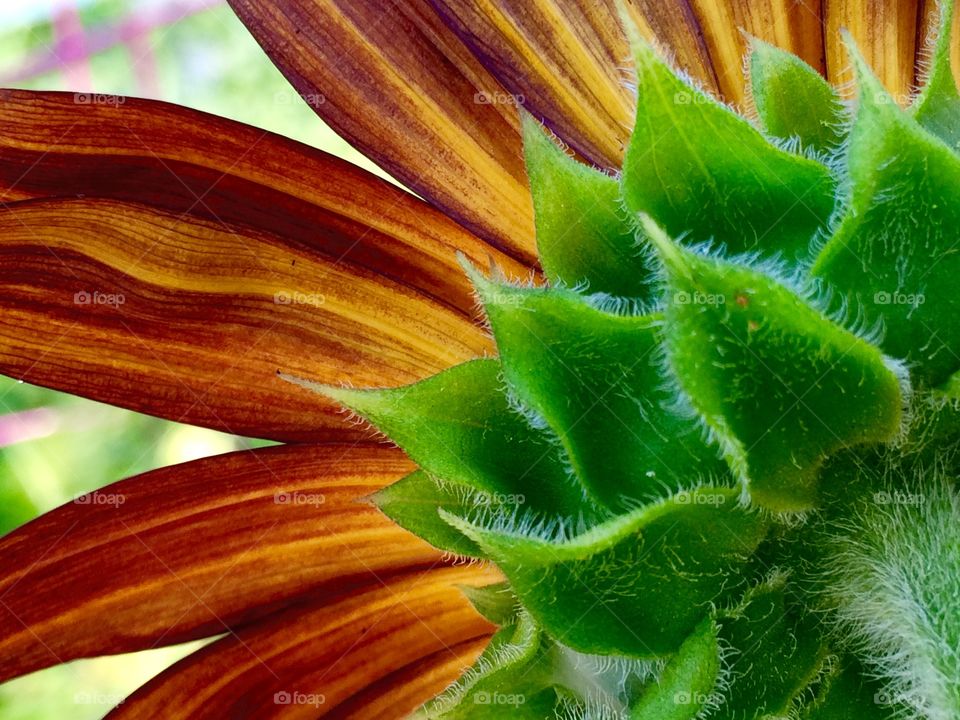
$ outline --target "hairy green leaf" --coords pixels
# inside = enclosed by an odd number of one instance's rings
[[[870,648],[871,670],[887,680],[882,690],[887,703],[906,705],[914,717],[949,718],[960,717],[960,615],[956,610],[960,591],[960,497],[953,474],[945,475],[941,466],[928,467],[923,475],[910,474],[911,484],[904,484],[900,466],[893,458],[882,474],[888,483],[863,500],[853,522],[841,518],[821,536],[821,543],[829,552],[820,581],[847,634],[858,647]]]
[[[676,651],[705,614],[711,603],[722,602],[735,594],[742,581],[740,573],[766,532],[767,524],[760,516],[738,505],[737,491],[725,488],[699,488],[619,517],[570,538],[549,528],[484,525],[441,512],[443,516],[477,542],[502,569],[522,603],[554,639],[581,652],[615,654],[644,658],[656,657]]]
[[[721,652],[718,635],[719,627],[713,617],[707,617],[684,642],[675,656],[670,660],[661,676],[645,690],[631,709],[630,720],[693,720],[704,716],[708,708],[718,707],[723,700],[716,688],[720,672]]]
[[[521,613],[515,624],[503,628],[497,632],[475,665],[441,695],[423,706],[414,716],[423,720],[492,720],[506,716],[535,720],[552,717],[557,700],[556,692],[544,683],[544,677],[540,667],[544,652],[542,633],[529,615]]]
[[[751,720],[772,717],[792,717],[808,698],[810,687],[816,683],[829,658],[821,633],[810,618],[796,616],[796,608],[788,606],[782,578],[778,578],[752,590],[740,607],[719,615],[721,641],[729,648],[726,658],[724,699],[717,718]]]
[[[867,672],[852,656],[847,655],[840,658],[824,677],[820,678],[815,697],[804,706],[800,716],[800,720],[847,720],[854,718],[865,720],[893,720],[906,716],[906,709],[874,680],[868,677]]]
[[[505,582],[482,587],[462,586],[461,590],[478,612],[493,623],[502,626],[516,624],[520,610],[517,598],[510,588],[509,583]]]
[[[605,506],[619,511],[636,503],[661,498],[700,478],[715,482],[727,475],[717,449],[707,446],[695,424],[664,407],[672,399],[663,387],[662,361],[658,351],[658,318],[618,315],[600,310],[572,291],[519,288],[491,282],[472,272],[496,339],[506,380],[515,395],[544,418],[562,443],[571,464],[589,496]]]
[[[889,355],[910,361],[912,374],[931,386],[942,383],[960,367],[960,294],[956,290],[956,278],[960,273],[960,157],[897,106],[854,49],[855,64],[860,87],[859,106],[851,132],[847,157],[850,192],[843,218],[816,260],[813,272],[835,286],[848,306],[865,308],[868,318],[883,318],[885,334],[881,345]]]
[[[321,391],[362,415],[401,447],[421,468],[443,480],[468,486],[492,496],[496,506],[521,506],[526,509],[576,517],[584,510],[581,494],[568,477],[556,448],[511,408],[501,386],[499,363],[491,358],[461,364],[415,384],[395,389],[363,390],[324,387]]]
[[[675,75],[646,42],[638,38],[633,41],[638,79],[638,110],[623,169],[623,196],[629,210],[649,214],[673,236],[688,233],[698,241],[715,240],[734,252],[758,250],[766,254],[778,253],[791,260],[808,259],[811,241],[833,211],[835,180],[822,164],[774,147],[746,120]]]
[[[373,500],[381,510],[398,524],[438,548],[469,557],[483,557],[482,551],[474,542],[443,520],[438,513],[439,509],[465,516],[478,512],[478,504],[484,504],[485,495],[466,487],[456,487],[451,484],[436,480],[421,470],[414,472],[375,494]]]
[[[585,283],[591,292],[603,292],[618,296],[648,297],[652,288],[652,276],[639,257],[634,229],[623,210],[618,179],[577,161],[560,148],[535,119],[523,113],[524,153],[534,207],[538,251],[545,274],[551,283],[575,286]]]
[[[768,135],[783,139],[798,138],[802,147],[824,152],[833,151],[842,142],[843,108],[838,93],[818,72],[798,57],[759,39],[753,37],[749,62],[751,95],[758,114]]]
[[[668,285],[664,331],[671,367],[693,406],[720,440],[732,468],[747,482],[752,500],[775,511],[803,511],[815,505],[817,473],[822,462],[830,453],[847,446],[893,439],[900,427],[903,399],[899,380],[886,358],[871,344],[832,322],[789,288],[763,272],[679,247],[648,219],[643,221],[662,258]]]
[[[950,60],[950,47],[952,20],[955,9],[954,0],[939,0],[940,17],[937,26],[937,36],[930,59],[930,67],[923,86],[912,107],[914,117],[923,127],[940,138],[955,151],[960,149],[960,98]]]

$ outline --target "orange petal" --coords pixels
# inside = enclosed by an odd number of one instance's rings
[[[841,27],[848,30],[877,76],[901,105],[908,103],[915,76],[915,64],[918,48],[918,3],[905,0],[830,0],[824,3],[826,59],[828,79],[836,85],[849,84],[853,78],[850,62],[840,34]]]
[[[434,4],[443,17],[514,97],[520,98],[528,111],[544,121],[577,150],[598,165],[619,168],[633,121],[635,102],[627,88],[629,51],[614,2],[576,2],[572,0],[494,1],[434,0]]]
[[[111,198],[136,202],[177,213],[269,230],[296,245],[305,245],[345,263],[358,266],[410,286],[466,312],[473,308],[472,294],[452,250],[459,250],[482,263],[492,260],[512,274],[526,272],[526,267],[510,260],[425,203],[362,170],[318,150],[250,126],[170,104],[127,98],[78,104],[75,94],[0,90],[0,202],[50,196]]]
[[[823,39],[819,2],[798,2],[794,0],[690,0],[702,27],[723,96],[730,102],[741,103],[745,92],[744,57],[747,51],[747,40],[743,31],[795,54],[820,71],[825,72]]]
[[[118,201],[65,199],[22,202],[0,213],[0,373],[143,412],[240,434],[295,441],[362,437],[363,431],[349,426],[336,406],[277,377],[278,370],[322,381],[370,386],[403,384],[485,352],[490,343],[462,313],[407,286],[345,263],[314,248],[293,245],[265,230],[176,215]]]
[[[489,642],[490,637],[486,635],[452,646],[404,668],[371,685],[359,694],[340,704],[337,709],[337,716],[349,720],[377,720],[391,715],[404,716],[438,695],[449,686],[468,668],[472,666]]]
[[[395,578],[381,586],[321,607],[305,607],[284,612],[267,622],[242,629],[183,660],[140,689],[110,716],[127,720],[166,717],[170,708],[176,708],[179,717],[201,718],[248,717],[266,718],[367,717],[404,717],[437,690],[440,678],[450,677],[449,664],[437,676],[417,679],[417,692],[389,693],[385,696],[398,702],[378,716],[370,695],[379,684],[391,688],[409,666],[425,659],[463,662],[463,643],[488,636],[495,629],[472,608],[454,584],[488,584],[497,580],[498,574],[473,567],[458,567]]]
[[[441,561],[438,551],[393,524],[369,504],[356,501],[410,471],[412,465],[397,451],[381,446],[330,446],[283,447],[233,453],[155,471],[105,487],[45,515],[0,539],[0,681],[75,658],[132,651],[222,633],[310,595],[314,603],[412,568],[432,567]]]
[[[505,98],[505,92],[427,5],[427,0],[398,3],[369,0],[289,0],[267,3],[250,0],[230,0],[233,8],[284,74],[315,110],[352,144],[428,200],[498,247],[531,264],[536,263],[532,207],[521,157],[519,124],[515,106],[506,102],[484,102]]]

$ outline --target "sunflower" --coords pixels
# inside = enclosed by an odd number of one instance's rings
[[[44,515],[0,540],[0,681],[79,658],[221,636],[147,683],[111,713],[116,718],[404,717],[418,708],[429,717],[894,717],[948,718],[960,708],[951,643],[956,605],[933,593],[956,583],[948,557],[959,506],[949,476],[957,352],[947,278],[932,274],[916,287],[871,285],[871,278],[911,278],[910,252],[870,251],[869,272],[842,253],[893,226],[926,229],[925,265],[954,271],[938,232],[949,225],[960,100],[949,77],[952,4],[856,0],[488,1],[230,0],[233,9],[300,95],[334,129],[416,195],[313,148],[225,119],[160,102],[74,93],[0,91],[0,371],[11,377],[169,419],[284,443],[164,468],[115,483]],[[892,478],[936,467],[922,503]],[[865,331],[849,309],[868,296],[886,332]],[[676,412],[642,394],[652,387],[684,408]],[[918,547],[941,572],[915,573]],[[385,443],[346,406],[404,448]]]

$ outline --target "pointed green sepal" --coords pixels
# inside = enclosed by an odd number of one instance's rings
[[[467,557],[484,557],[478,545],[443,520],[437,512],[441,509],[461,515],[468,516],[479,511],[484,502],[485,496],[471,488],[459,487],[436,480],[422,470],[416,471],[376,493],[372,499],[380,510],[402,527],[418,536],[437,548]]]
[[[535,720],[552,717],[558,699],[555,691],[544,683],[544,677],[540,667],[545,651],[541,630],[527,613],[520,613],[515,624],[503,628],[496,633],[476,663],[443,693],[420,708],[413,716],[419,720],[493,720],[506,716]]]
[[[508,583],[503,582],[492,585],[479,587],[466,585],[459,588],[478,612],[493,623],[500,626],[516,624],[520,611],[520,606]]]
[[[643,39],[633,40],[638,79],[638,110],[623,169],[623,193],[627,209],[648,214],[675,236],[688,233],[699,241],[715,240],[734,252],[757,250],[767,255],[778,253],[789,260],[808,260],[812,239],[829,218],[834,206],[835,180],[821,163],[775,147],[743,118],[678,77]]]
[[[522,118],[524,153],[534,207],[538,251],[545,274],[551,283],[572,287],[586,284],[590,291],[622,296],[645,298],[651,294],[653,274],[645,269],[638,252],[634,229],[628,220],[628,214],[623,210],[618,179],[579,162],[567,154],[545,131],[539,122],[524,112]]]
[[[769,135],[785,140],[797,138],[802,148],[808,148],[821,152],[834,151],[842,141],[844,124],[843,106],[836,90],[815,70],[797,56],[756,38],[752,38],[749,65],[751,95],[756,109],[765,130]]]
[[[630,720],[695,720],[709,715],[709,711],[717,708],[723,703],[723,697],[717,691],[717,685],[720,675],[722,651],[719,642],[719,627],[712,616],[702,621],[694,631],[683,643],[675,656],[671,658],[658,680],[646,688],[630,711]]]
[[[892,440],[900,429],[903,402],[902,381],[893,364],[873,345],[834,323],[787,286],[756,269],[687,250],[674,243],[647,217],[642,223],[663,260],[667,290],[664,333],[671,369],[694,408],[720,441],[732,469],[746,481],[752,500],[773,511],[803,511],[815,506],[818,469],[828,454],[847,446]]]
[[[885,690],[853,656],[845,655],[838,658],[823,676],[819,678],[814,694],[804,706],[799,716],[800,720],[848,720],[853,717],[859,720],[893,720],[909,716],[909,711],[894,694]]]
[[[954,0],[938,0],[939,16],[936,32],[936,37],[929,60],[929,69],[920,91],[911,108],[914,118],[926,129],[943,140],[948,145],[955,150],[960,149],[960,95],[958,91],[950,57],[950,45],[953,17],[955,10]]]
[[[461,364],[415,384],[399,388],[374,390],[322,387],[320,391],[361,415],[396,443],[424,470],[442,480],[471,487],[492,497],[498,506],[514,505],[526,510],[576,517],[584,510],[580,492],[568,477],[555,446],[540,433],[533,430],[522,416],[510,407],[499,376],[499,363],[492,359],[480,359]]]
[[[752,719],[796,717],[800,708],[809,700],[825,671],[829,669],[833,660],[823,641],[823,635],[813,618],[799,614],[797,604],[789,602],[783,576],[776,576],[763,584],[752,589],[738,608],[718,613],[721,642],[726,649],[723,689],[723,700],[719,717]]]
[[[664,390],[658,318],[610,313],[592,306],[585,298],[571,291],[524,288],[490,282],[472,269],[471,275],[487,313],[498,346],[505,379],[516,396],[542,416],[560,440],[577,478],[582,482],[587,496],[604,506],[617,511],[666,496],[699,480],[722,483],[729,476],[716,448],[707,445],[695,423],[667,407],[673,398]]]
[[[723,602],[735,595],[743,582],[742,573],[750,557],[766,534],[767,523],[760,515],[739,505],[737,491],[726,488],[698,488],[610,520],[587,531],[569,537],[563,527],[500,524],[484,525],[440,512],[452,524],[480,544],[507,577],[522,603],[551,636],[580,652],[622,655],[641,658],[658,657],[676,651],[706,614],[711,603]]]
[[[859,105],[850,135],[847,157],[850,193],[842,219],[817,259],[812,271],[833,285],[850,308],[863,307],[867,319],[882,319],[884,327],[883,348],[890,356],[909,361],[912,374],[930,386],[942,383],[960,367],[960,294],[956,290],[956,279],[960,274],[960,157],[898,107],[851,44],[859,86]]]

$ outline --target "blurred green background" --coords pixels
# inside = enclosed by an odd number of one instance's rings
[[[325,126],[288,85],[226,5],[216,1],[156,0],[0,0],[0,86],[154,97],[222,115],[274,131],[334,153],[375,172],[380,172]],[[163,421],[0,377],[0,535],[81,494],[128,476],[162,466],[257,445],[261,442]],[[78,661],[0,685],[0,717],[4,720],[99,719],[144,681],[199,645],[194,644],[117,657]]]

